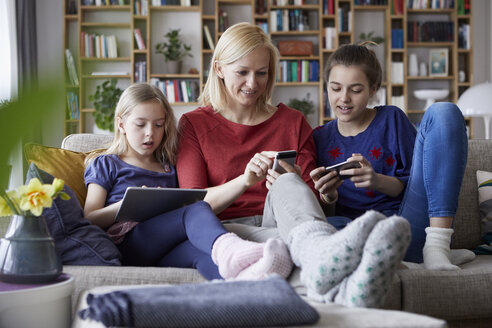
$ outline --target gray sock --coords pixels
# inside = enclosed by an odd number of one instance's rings
[[[338,292],[333,300],[333,295],[327,292],[327,297],[331,296],[331,299],[325,299],[325,301],[333,301],[338,304],[354,307],[370,307],[379,308],[383,306],[389,288],[393,279],[394,274],[402,260],[409,245],[411,239],[410,226],[407,220],[398,216],[393,216],[385,220],[380,221],[374,228],[369,236],[365,245],[362,259],[357,269],[338,286]]]
[[[314,221],[304,222],[290,231],[287,243],[294,263],[301,268],[300,278],[310,294],[324,294],[335,286],[356,269],[360,262],[364,245],[375,224],[386,217],[377,211],[369,211],[349,224],[342,230],[336,232],[335,228],[324,221]]]

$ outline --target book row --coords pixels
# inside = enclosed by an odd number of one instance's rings
[[[404,34],[403,29],[392,29],[391,32],[391,45],[392,49],[403,49],[404,47]]]
[[[86,57],[107,58],[115,58],[118,56],[117,49],[117,38],[113,35],[101,35],[93,33],[88,33],[81,31],[80,46],[81,55]]]
[[[388,4],[388,0],[354,0],[354,5],[386,5]]]
[[[148,0],[135,0],[134,3],[134,14],[137,15],[144,16],[148,15]]]
[[[462,49],[470,49],[471,45],[470,39],[471,37],[471,32],[470,25],[468,24],[463,24],[458,27],[458,47]]]
[[[416,9],[439,9],[454,8],[454,4],[455,0],[407,0],[407,8]]]
[[[77,120],[80,118],[79,111],[79,105],[78,96],[75,92],[69,91],[66,94],[67,105],[66,108],[66,118],[69,120]]]
[[[324,15],[334,15],[335,13],[335,0],[323,0],[323,7],[322,11]]]
[[[292,5],[296,5],[301,6],[299,5],[304,5],[305,1],[303,0],[271,0],[271,4],[274,6],[281,6]]]
[[[89,5],[103,6],[116,5],[123,5],[128,4],[124,1],[126,0],[82,0],[82,5],[88,6]]]
[[[147,80],[147,76],[146,72],[147,66],[146,61],[139,61],[135,62],[134,78],[135,82],[146,82]]]
[[[349,7],[342,7],[338,9],[339,27],[339,32],[351,32],[352,23],[353,17],[352,12],[347,8]]]
[[[334,27],[325,27],[323,31],[323,48],[326,49],[330,50],[335,49],[337,35],[336,28]]]
[[[319,62],[315,60],[281,60],[280,63],[278,72],[277,77],[277,82],[318,82],[320,77],[319,76]]]
[[[196,102],[199,95],[199,86],[198,81],[194,80],[179,80],[175,79],[171,80],[163,80],[156,78],[151,78],[149,84],[158,87],[164,94],[170,103],[176,103],[180,102],[185,103],[192,102]]]
[[[164,6],[168,5],[187,6],[191,6],[191,0],[152,0],[152,6]]]
[[[404,1],[406,0],[390,0],[390,14],[393,15],[403,15],[404,13]]]
[[[414,21],[412,22],[407,22],[407,41],[412,42],[454,42],[454,22],[418,22]]]
[[[270,23],[272,32],[291,31],[304,31],[310,29],[309,24],[309,19],[308,12],[303,10],[297,9],[284,9],[280,10],[270,10]]]

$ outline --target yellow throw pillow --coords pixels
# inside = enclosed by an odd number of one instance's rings
[[[83,209],[84,206],[87,192],[84,180],[84,169],[85,171],[84,161],[87,153],[71,151],[59,148],[45,146],[37,144],[28,143],[24,147],[25,158],[29,164],[33,163],[40,169],[64,181],[66,185],[70,187],[75,193]]]

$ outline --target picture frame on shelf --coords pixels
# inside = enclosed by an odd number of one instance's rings
[[[449,57],[448,52],[450,51],[446,48],[438,48],[434,49],[429,49],[429,76],[448,76]]]

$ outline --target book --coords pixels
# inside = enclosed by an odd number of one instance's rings
[[[134,31],[135,38],[137,46],[139,50],[145,50],[146,48],[144,40],[142,36],[141,30],[138,28],[137,27]]]
[[[68,73],[70,82],[73,85],[78,86],[79,82],[77,73],[72,53],[71,52],[69,48],[65,49],[65,56],[67,68]]]
[[[211,36],[210,31],[207,25],[204,25],[204,32],[206,37],[207,43],[210,49],[212,50],[216,49],[215,48],[214,42]]]

